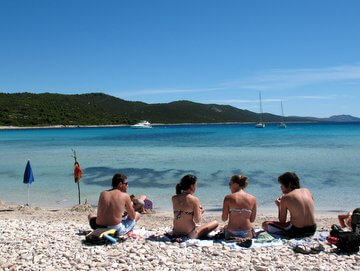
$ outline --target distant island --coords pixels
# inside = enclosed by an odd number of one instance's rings
[[[142,120],[147,120],[153,123],[173,124],[188,123],[228,123],[257,122],[259,118],[257,113],[227,105],[209,104],[204,104],[187,101],[177,101],[168,103],[150,104],[139,102],[126,101],[103,93],[93,93],[74,95],[54,94],[50,93],[34,94],[25,92],[12,94],[4,93],[0,93],[0,126],[14,126],[23,127],[27,126],[84,125],[130,125]],[[293,116],[285,117],[285,122],[359,122],[360,119],[349,115],[341,115],[327,118],[301,117]],[[283,117],[273,114],[263,113],[263,121],[268,122],[280,122]]]

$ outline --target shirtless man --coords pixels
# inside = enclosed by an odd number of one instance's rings
[[[99,228],[107,228],[114,229],[118,230],[119,234],[125,234],[134,228],[136,222],[140,217],[138,213],[133,209],[132,202],[129,195],[127,193],[128,183],[127,178],[124,174],[118,173],[113,176],[112,181],[112,189],[101,192],[99,199],[98,205],[97,216],[90,214],[89,219],[90,226],[94,229]],[[126,210],[127,214],[124,216]]]
[[[314,202],[310,191],[305,188],[300,188],[299,178],[294,172],[287,172],[278,177],[278,180],[281,185],[281,189],[284,194],[274,202],[278,208],[278,217],[279,221],[265,221],[262,226],[265,231],[291,238],[299,238],[311,236],[315,233],[316,229],[314,214]],[[288,210],[290,214],[290,221],[286,222],[287,218],[287,214]]]

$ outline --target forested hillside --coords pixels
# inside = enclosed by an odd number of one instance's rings
[[[243,110],[227,105],[207,104],[203,104],[186,101],[178,101],[169,103],[157,104],[148,104],[140,102],[135,102],[127,101],[101,93],[94,93],[75,95],[69,95],[45,93],[41,94],[23,93],[8,94],[4,93],[0,93],[0,125],[5,126],[32,126],[55,125],[99,125],[122,124],[132,124],[140,120],[147,120],[153,123],[212,123],[235,122],[254,122],[258,121],[258,114],[247,110]],[[267,122],[276,122],[280,121],[281,117],[276,115],[268,114],[263,114],[263,120]],[[285,121],[307,121],[309,118],[289,117]]]

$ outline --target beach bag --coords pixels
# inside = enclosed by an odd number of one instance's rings
[[[330,243],[333,243],[337,247],[339,251],[349,253],[355,253],[359,252],[360,240],[360,236],[353,232],[351,232],[343,231],[341,227],[335,224],[331,226],[330,236],[335,238],[337,239],[333,239],[337,241],[333,242]]]
[[[113,238],[115,238],[116,234],[116,230],[114,229],[103,228],[99,228],[95,230],[86,235],[85,240],[85,244],[92,245],[103,245],[111,243],[114,243],[108,239],[110,239],[109,236]]]
[[[360,241],[360,237],[356,234],[353,232],[341,232],[339,235],[338,239],[339,239],[337,243],[336,244],[337,248],[342,252],[352,253],[356,253],[359,252]]]

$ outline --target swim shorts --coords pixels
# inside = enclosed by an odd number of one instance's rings
[[[289,238],[300,238],[312,236],[315,233],[316,229],[316,224],[313,225],[300,228],[293,226],[290,222],[282,223],[275,221],[273,221],[268,224],[268,232],[273,234],[282,235]]]
[[[225,232],[225,239],[229,239],[234,237],[247,238],[249,233],[249,232],[253,232],[253,229],[247,230],[233,230],[225,229],[224,234]]]
[[[122,219],[122,220],[119,224],[111,226],[107,226],[107,228],[112,229],[116,229],[118,234],[121,235],[125,234],[132,230],[135,227],[136,221],[129,218],[127,216]]]
[[[107,226],[101,225],[96,223],[96,217],[91,218],[89,222],[92,229],[104,228],[115,229],[116,229],[119,235],[125,234],[132,230],[134,227],[136,223],[135,220],[133,220],[125,216],[119,224],[111,226]]]

